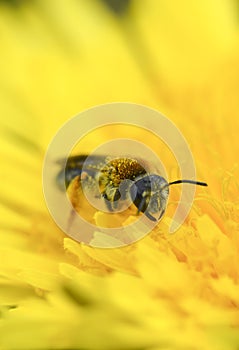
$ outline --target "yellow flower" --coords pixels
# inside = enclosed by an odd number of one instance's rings
[[[238,198],[239,192],[237,155],[239,151],[238,136],[238,113],[239,71],[238,30],[236,2],[232,0],[172,1],[165,0],[131,1],[119,15],[110,10],[110,1],[39,1],[25,2],[14,9],[6,2],[0,4],[0,46],[1,52],[0,111],[1,119],[0,248],[0,349],[147,349],[151,350],[164,349],[236,350],[239,346],[239,203]],[[175,122],[189,143],[196,162],[198,178],[209,183],[207,191],[199,188],[189,217],[174,235],[167,233],[180,195],[180,187],[172,189],[166,215],[150,234],[139,242],[120,249],[96,249],[76,242],[65,235],[54,223],[45,205],[42,190],[42,163],[48,144],[56,132],[69,117],[95,105],[115,101],[129,101],[157,108]],[[149,137],[144,130],[122,126],[117,129],[117,137],[129,137],[144,142],[158,154],[173,181],[178,174],[178,169],[173,157],[157,138]],[[88,153],[99,144],[111,138],[114,127],[108,127],[86,137],[81,142],[81,153]],[[104,214],[98,212],[95,216],[96,223],[106,223]]]

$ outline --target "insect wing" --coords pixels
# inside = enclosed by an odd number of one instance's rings
[[[67,159],[65,168],[63,167],[65,163],[65,159],[61,159],[57,161],[57,164],[61,164],[62,168],[57,175],[56,180],[58,186],[61,190],[65,190],[69,185],[72,180],[77,176],[82,174],[83,169],[90,177],[95,177],[99,171],[99,170],[105,163],[106,156],[92,156],[88,157],[88,155],[79,155],[77,156],[72,156]]]

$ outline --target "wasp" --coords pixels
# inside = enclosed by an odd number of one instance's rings
[[[67,189],[72,180],[78,177],[79,185],[83,182],[92,193],[97,193],[96,188],[100,189],[100,196],[104,199],[109,211],[114,211],[118,206],[120,202],[130,198],[136,207],[138,216],[142,212],[152,221],[158,221],[163,215],[165,211],[169,194],[169,186],[176,184],[185,183],[203,186],[207,186],[207,183],[198,181],[184,179],[168,182],[161,175],[148,173],[138,160],[126,157],[110,159],[109,157],[101,155],[95,155],[88,158],[87,154],[68,157],[65,167],[61,169],[57,176],[57,180],[58,186],[62,189]],[[60,165],[64,161],[58,161]],[[157,218],[155,218],[154,214],[157,214]]]

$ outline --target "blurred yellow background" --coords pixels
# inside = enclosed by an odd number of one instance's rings
[[[190,123],[193,128],[201,128],[202,118],[207,123],[201,133],[209,135],[208,128],[212,129],[214,119],[225,119],[234,97],[237,80],[234,76],[237,72],[238,44],[238,5],[236,0],[168,1],[147,0],[127,1],[110,0],[30,1],[1,1],[0,15],[1,49],[1,121],[11,129],[42,145],[45,149],[51,138],[64,121],[86,108],[99,104],[117,101],[127,101],[144,104],[157,108],[187,130]],[[224,96],[229,88],[228,84],[234,84],[230,96]],[[223,102],[226,97],[227,107]]]
[[[163,349],[238,350],[239,304],[238,236],[239,224],[238,144],[239,78],[239,4],[238,0],[42,0],[0,0],[0,157],[1,161],[0,204],[0,268],[0,313],[4,319],[0,326],[0,349],[26,349]],[[150,237],[127,250],[104,251],[82,246],[66,237],[52,221],[45,205],[42,192],[42,162],[49,143],[59,128],[73,116],[90,107],[109,102],[130,102],[146,105],[160,111],[174,122],[188,141],[194,156],[199,180],[207,181],[209,185],[207,192],[199,192],[190,216],[177,235],[169,238],[166,232],[171,211]],[[82,153],[87,152],[115,132],[112,127],[82,141]],[[146,143],[160,154],[157,141],[143,132],[133,130],[133,138]],[[162,155],[172,176],[178,174],[177,166],[165,151]],[[121,127],[119,134],[127,136],[132,132]],[[179,199],[176,188],[171,198]],[[89,310],[83,307],[88,303],[94,306]],[[82,337],[81,328],[87,334]],[[106,331],[104,324],[111,325]]]

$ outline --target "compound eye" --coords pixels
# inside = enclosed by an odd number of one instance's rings
[[[137,193],[142,194],[145,192],[151,192],[151,182],[149,176],[144,176],[144,177],[138,180],[137,179],[134,183],[134,187],[135,185],[137,189]]]

